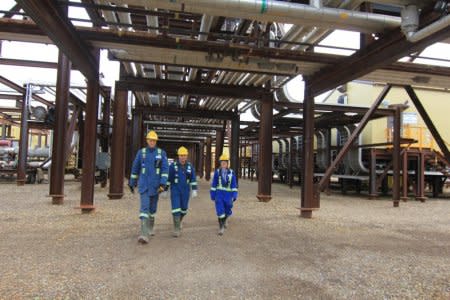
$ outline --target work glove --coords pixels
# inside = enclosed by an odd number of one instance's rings
[[[233,198],[233,202],[235,202],[237,199],[238,198]]]
[[[198,191],[196,190],[192,190],[191,198],[192,196],[192,198],[196,198],[198,195]]]
[[[165,186],[161,184],[158,189],[158,193],[160,194],[165,191]]]
[[[128,186],[132,194],[133,193],[134,195],[134,193],[135,189],[134,191],[135,187],[129,184]]]

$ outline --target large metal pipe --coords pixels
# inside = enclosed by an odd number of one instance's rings
[[[29,84],[26,85],[25,93],[23,96],[22,106],[20,134],[19,144],[20,142],[19,150],[17,172],[17,179],[16,181],[18,186],[24,185],[26,178],[26,171],[28,144],[28,128],[29,108],[32,95],[32,86]]]
[[[352,30],[362,32],[380,32],[400,26],[400,18],[391,16],[362,12],[330,8],[326,7],[318,8],[308,5],[270,0],[155,0],[151,1],[145,0],[116,0],[115,4],[128,4],[196,13],[209,15],[248,19],[252,19],[263,22],[275,22],[314,26],[323,28]]]

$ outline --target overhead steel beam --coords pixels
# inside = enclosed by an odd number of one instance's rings
[[[187,109],[173,109],[162,107],[138,106],[133,110],[142,112],[146,114],[162,116],[170,116],[179,117],[196,118],[215,119],[226,120],[231,120],[235,115],[235,113],[230,111],[201,110]]]
[[[39,26],[58,47],[62,51],[67,55],[70,59],[88,79],[94,80],[98,80],[98,72],[96,68],[95,60],[94,56],[90,53],[89,45],[79,37],[75,29],[66,16],[57,6],[54,1],[48,0],[15,0],[24,10]]]
[[[200,129],[219,129],[223,128],[223,125],[218,124],[198,123],[178,122],[166,121],[144,121],[144,124],[153,125],[160,127],[167,128],[179,128]]]
[[[232,85],[214,84],[210,84],[194,82],[190,82],[175,80],[168,80],[145,78],[138,78],[128,77],[116,82],[116,87],[120,90],[127,90],[143,92],[164,93],[175,95],[192,95],[229,98],[250,99],[260,99],[264,93],[264,89],[253,87]]]
[[[57,63],[41,61],[36,61],[20,59],[5,58],[1,57],[3,58],[0,58],[0,65],[21,66],[26,67],[47,68],[56,69],[57,67]]]
[[[324,68],[311,76],[311,86],[313,97],[332,89],[340,85],[358,78],[362,76],[392,63],[409,54],[420,51],[432,44],[450,37],[450,27],[448,26],[415,43],[409,42],[399,28],[392,31],[376,41],[375,41],[365,48],[358,51],[349,57],[343,59],[330,67]],[[427,15],[421,19],[427,18]]]
[[[314,113],[329,112],[336,112],[351,113],[364,114],[370,109],[367,107],[357,106],[334,104],[324,104],[316,103],[314,107]],[[274,108],[284,108],[292,110],[299,110],[297,112],[303,111],[304,107],[304,102],[299,103],[289,102],[274,102]],[[395,113],[395,109],[385,108],[379,108],[378,108],[375,113],[383,116],[391,116]],[[295,111],[291,111],[292,114]]]

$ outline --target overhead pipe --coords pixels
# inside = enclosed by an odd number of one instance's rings
[[[116,0],[115,4],[124,4],[144,6],[149,6],[154,8],[158,8],[217,16],[231,17],[236,18],[251,19],[263,22],[274,22],[287,23],[299,25],[308,25],[326,28],[351,30],[368,33],[381,32],[390,29],[396,28],[400,26],[400,18],[392,16],[371,13],[324,7],[319,8],[309,5],[271,0],[161,0]]]
[[[450,26],[450,15],[445,16],[422,29],[418,31],[417,30],[419,26],[419,11],[417,6],[413,5],[408,5],[403,8],[401,12],[402,21],[401,26],[402,30],[406,36],[407,40],[413,43],[417,42],[437,32]]]

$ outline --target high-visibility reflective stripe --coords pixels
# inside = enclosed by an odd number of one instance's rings
[[[138,177],[138,175],[132,174],[131,177],[133,179],[137,179]]]
[[[232,191],[236,191],[237,193],[238,189],[237,188],[233,188],[233,189],[230,190]]]
[[[139,218],[149,218],[149,215],[145,213],[140,213]]]
[[[225,218],[226,216],[227,215],[223,214],[217,217],[221,218]]]
[[[210,191],[211,190],[212,191],[216,191],[216,188],[211,187]]]
[[[156,174],[159,175],[160,173],[160,169],[158,167],[156,170]]]
[[[168,186],[172,185],[170,184],[172,183],[168,181],[166,184]]]
[[[142,168],[142,174],[145,174],[146,169],[144,168]]]
[[[156,214],[156,213],[152,214],[149,214],[149,217],[154,218]]]
[[[182,215],[183,214],[187,214],[187,211],[189,210],[181,210]]]
[[[225,191],[230,192],[233,190],[229,188],[220,187],[217,187],[217,190]]]
[[[176,177],[174,180],[174,183],[178,183],[178,179]]]
[[[195,186],[193,185],[197,185],[197,182],[191,182],[190,185]]]
[[[174,213],[181,212],[181,208],[176,208],[178,209],[172,209],[172,213]]]
[[[168,178],[168,174],[164,173],[160,176],[163,177],[164,177]]]

